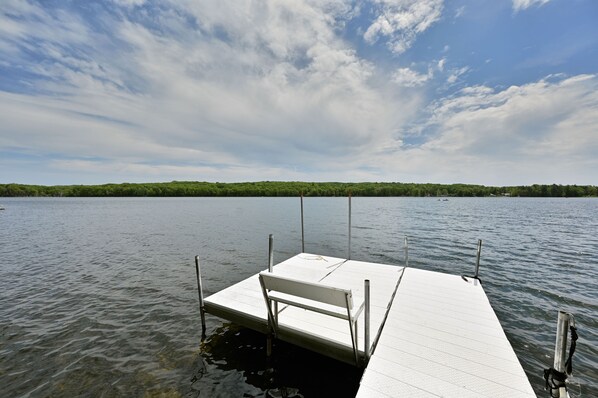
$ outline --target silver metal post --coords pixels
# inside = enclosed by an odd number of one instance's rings
[[[482,240],[480,239],[478,240],[477,255],[476,264],[474,278],[478,279],[480,260],[482,243]]]
[[[271,233],[269,236],[269,251],[268,264],[268,268],[269,272],[273,272],[273,236]]]
[[[273,236],[271,233],[269,236],[269,250],[268,265],[268,269],[271,274],[273,271],[274,262],[273,255]],[[275,319],[276,323],[278,320],[278,302],[274,302],[273,305],[273,312]]]
[[[566,361],[566,357],[567,339],[570,321],[570,314],[560,311],[558,312],[557,328],[554,361],[554,369],[564,373],[566,369],[565,365]],[[559,397],[563,398],[567,397],[566,388],[562,386],[559,390]]]
[[[348,252],[347,259],[351,259],[351,194],[349,194],[348,199],[348,248]]]
[[[404,241],[404,256],[405,266],[408,267],[409,265],[408,245],[408,240],[407,236],[405,236]]]
[[[364,282],[365,305],[364,324],[365,329],[364,334],[364,343],[365,345],[364,350],[366,363],[370,357],[370,280],[366,279]]]
[[[259,275],[259,280],[264,299],[267,304],[268,316],[268,328],[269,330],[267,334],[266,345],[266,351],[267,357],[270,357],[272,353],[272,343],[273,337],[276,332],[276,322],[274,316],[272,312],[271,301],[268,296],[263,279],[261,275]]]
[[[196,274],[198,290],[199,300],[199,306],[202,328],[202,336],[204,336],[206,331],[204,303],[202,287],[202,283],[200,267],[199,256],[195,256]]]
[[[304,213],[303,198],[303,194],[301,194],[301,235],[302,249],[302,253],[305,253],[305,249],[304,232]]]

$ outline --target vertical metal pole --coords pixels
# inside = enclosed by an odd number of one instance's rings
[[[349,194],[348,199],[348,252],[347,259],[351,259],[351,211],[352,213],[351,204],[351,194]]]
[[[408,267],[409,265],[408,246],[408,240],[407,236],[405,236],[404,241],[404,256],[405,266]]]
[[[560,311],[558,314],[555,348],[554,363],[554,369],[560,372],[565,372],[567,338],[570,320],[570,314]],[[559,390],[559,397],[563,398],[567,397],[566,388],[562,386]]]
[[[273,236],[271,233],[269,236],[269,248],[268,265],[268,269],[271,274],[273,271],[274,260],[273,257]],[[276,323],[278,320],[278,303],[274,301],[273,307],[274,305],[274,310],[273,310]]]
[[[269,236],[269,251],[268,264],[268,268],[269,272],[273,272],[273,236],[271,233]]]
[[[196,274],[198,291],[199,299],[199,306],[202,328],[202,338],[205,334],[206,329],[205,320],[204,300],[203,298],[202,283],[200,267],[199,256],[195,256]]]
[[[478,240],[477,255],[476,264],[474,278],[478,279],[480,260],[482,243],[482,240],[480,239]]]
[[[302,249],[302,253],[305,253],[305,249],[304,232],[304,213],[303,198],[303,194],[301,194],[301,235]]]
[[[271,233],[268,237],[268,272],[274,272],[274,237]],[[278,323],[278,302],[274,302],[273,306],[274,320],[275,323]],[[268,346],[267,351],[272,353],[272,338],[268,336]],[[270,356],[270,354],[267,355]]]
[[[366,364],[370,357],[370,280],[366,279],[364,282],[365,301],[364,328],[365,326],[364,337],[364,342],[365,346],[364,349]]]

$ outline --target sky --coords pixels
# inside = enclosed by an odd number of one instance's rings
[[[174,181],[379,181],[453,183],[493,185],[565,184],[598,185],[598,0],[383,0],[361,1],[327,0],[152,0],[54,1],[0,0],[0,182],[49,185]]]

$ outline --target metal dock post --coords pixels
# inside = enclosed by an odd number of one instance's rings
[[[203,299],[202,283],[199,258],[198,254],[195,258],[196,274],[198,291],[199,299],[199,306],[202,328],[202,337],[205,337],[206,327],[205,320],[204,297]]]
[[[567,339],[570,321],[570,314],[560,311],[558,314],[555,348],[554,363],[554,369],[562,373],[566,373],[566,357]],[[565,386],[559,386],[561,387],[553,392],[557,393],[553,397],[567,398],[568,396]]]
[[[350,260],[351,258],[351,194],[349,194],[348,197],[348,252],[347,259]]]
[[[304,212],[303,199],[303,195],[302,193],[300,198],[301,208],[301,235],[302,249],[302,253],[305,253],[305,249],[304,232]]]
[[[407,267],[409,266],[408,245],[408,240],[407,236],[405,236],[404,241],[404,255],[405,267]]]
[[[479,276],[478,278],[479,273],[480,259],[481,255],[482,239],[479,239],[478,242],[477,252],[476,265],[475,269],[474,278],[479,280]]]
[[[268,266],[268,270],[271,274],[273,271],[273,267],[274,263],[273,256],[273,234],[269,234],[269,245]],[[271,331],[273,330],[273,325],[270,325],[270,332],[267,336],[267,343],[266,345],[267,357],[270,357],[272,353],[272,344],[273,336]],[[278,321],[278,302],[273,302],[274,310],[268,309],[273,315],[271,320],[275,325]],[[269,321],[270,323],[270,316]]]
[[[273,272],[273,235],[271,234],[269,234],[269,249],[268,264],[268,268],[269,272]]]
[[[365,363],[369,362],[370,354],[370,280],[366,279],[364,282],[365,306],[364,321],[364,345]]]

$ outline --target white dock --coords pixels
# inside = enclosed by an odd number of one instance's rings
[[[458,276],[407,268],[399,286],[380,340],[363,375],[357,397],[532,397],[536,396],[494,312],[482,287],[477,280],[469,278],[467,282]]]
[[[373,353],[363,375],[357,397],[535,397],[533,390],[479,282],[474,279],[464,280],[458,276],[390,265],[370,263],[302,253],[274,266],[273,271],[275,275],[352,290],[356,302],[364,296],[364,279],[370,279],[371,295],[370,344]],[[347,321],[293,306],[279,308],[278,331],[277,338],[349,363],[355,363],[350,331]],[[204,299],[205,311],[249,328],[265,333],[269,332],[267,309],[257,274]],[[358,326],[359,356],[364,357],[364,323],[362,314]]]

